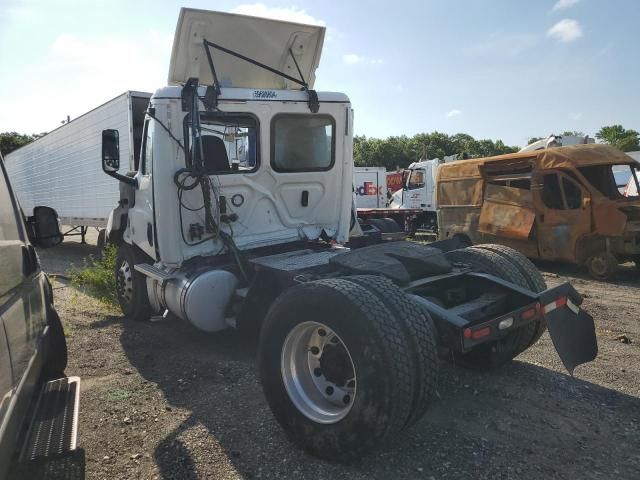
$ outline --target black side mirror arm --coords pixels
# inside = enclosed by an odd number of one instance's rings
[[[103,169],[104,172],[108,175],[118,180],[119,181],[135,187],[135,188],[139,187],[136,179],[135,178],[124,175],[117,172],[110,172]]]

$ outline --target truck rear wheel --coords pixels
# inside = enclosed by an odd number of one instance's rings
[[[497,244],[481,244],[473,247],[479,249],[488,250],[500,255],[515,266],[520,272],[527,282],[528,288],[534,292],[539,293],[547,289],[546,283],[541,273],[527,257],[513,248]],[[546,322],[542,320],[538,322],[538,326],[534,335],[528,346],[535,344],[546,330]]]
[[[310,453],[326,459],[345,461],[354,459],[375,448],[403,428],[410,416],[415,385],[414,368],[406,337],[398,321],[385,305],[363,287],[344,279],[332,279],[309,282],[287,289],[273,304],[263,324],[259,344],[259,369],[265,396],[276,418],[291,439]]]
[[[538,321],[534,321],[514,330],[500,340],[479,345],[469,352],[455,355],[455,360],[463,366],[470,368],[494,368],[507,363],[528,348],[539,329]],[[445,254],[449,260],[457,263],[468,264],[477,270],[497,277],[525,288],[528,288],[527,280],[511,262],[494,252],[473,247],[451,251]]]
[[[415,371],[416,385],[412,406],[412,412],[407,422],[407,426],[414,424],[425,414],[432,398],[436,391],[439,363],[436,340],[437,332],[432,319],[425,313],[399,288],[391,281],[385,277],[370,275],[344,277],[349,281],[360,285],[366,289],[375,297],[382,301],[395,317],[400,320],[408,341]]]
[[[118,252],[114,271],[116,287],[116,292],[119,304],[124,315],[136,321],[145,321],[149,319],[152,311],[149,301],[147,292],[146,279],[140,272],[134,270],[134,265],[140,263],[145,263],[146,259],[136,252],[135,248],[125,243],[118,245]]]

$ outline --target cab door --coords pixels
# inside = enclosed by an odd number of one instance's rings
[[[536,190],[536,203],[537,219],[536,217],[538,246],[541,259],[575,261],[576,243],[581,236],[587,234],[591,231],[591,207],[590,196],[587,190],[568,174],[561,171],[545,171],[540,177],[540,188]]]
[[[129,240],[152,258],[156,258],[154,223],[153,172],[154,138],[155,121],[147,117],[144,127],[140,161],[136,175],[138,186],[135,192],[135,205],[128,210],[129,224],[128,234],[130,235]]]
[[[406,188],[403,193],[403,208],[413,208],[422,209],[426,208],[428,203],[432,203],[427,201],[426,176],[426,169],[418,168],[412,170],[407,181]]]

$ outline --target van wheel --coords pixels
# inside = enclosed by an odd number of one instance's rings
[[[65,376],[64,370],[66,369],[68,358],[67,346],[63,328],[61,321],[55,309],[51,307],[48,312],[48,323],[49,329],[47,335],[44,358],[43,375],[45,380],[51,380],[60,378]]]
[[[146,279],[142,274],[134,270],[134,265],[140,263],[146,263],[147,259],[143,257],[135,251],[133,247],[123,242],[118,248],[118,252],[115,267],[115,273],[116,292],[119,304],[124,315],[136,321],[144,321],[149,319],[152,311],[149,301],[147,292]]]
[[[292,441],[314,455],[327,459],[341,461],[352,460],[377,447],[400,431],[410,418],[415,386],[415,371],[407,339],[399,322],[386,306],[366,289],[345,279],[329,279],[303,283],[287,290],[274,302],[262,326],[258,353],[260,376],[265,396],[275,417]]]
[[[617,273],[618,269],[618,262],[615,256],[608,252],[602,252],[590,257],[587,261],[587,267],[591,276],[595,279],[601,281],[613,279]]]
[[[476,347],[468,353],[455,353],[455,361],[464,367],[478,369],[495,368],[507,363],[527,349],[540,328],[539,321],[533,321],[525,325],[513,330],[500,340],[485,343]],[[451,261],[469,265],[478,271],[492,275],[525,288],[529,288],[525,278],[513,264],[497,253],[472,247],[448,252],[444,255]]]

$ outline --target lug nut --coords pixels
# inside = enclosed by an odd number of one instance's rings
[[[327,386],[329,387],[326,387],[325,391],[327,395],[332,395],[334,392],[334,388],[331,386]]]
[[[324,329],[320,328],[318,331],[318,335],[323,337],[326,336],[326,331]]]
[[[314,370],[314,374],[316,377],[320,377],[322,374],[322,372],[320,368],[318,367],[317,366]]]
[[[312,346],[310,349],[311,353],[314,355],[318,355],[320,352],[319,348],[316,346]]]
[[[350,400],[351,400],[349,395],[345,395],[343,398],[343,401],[345,404],[349,404]]]

